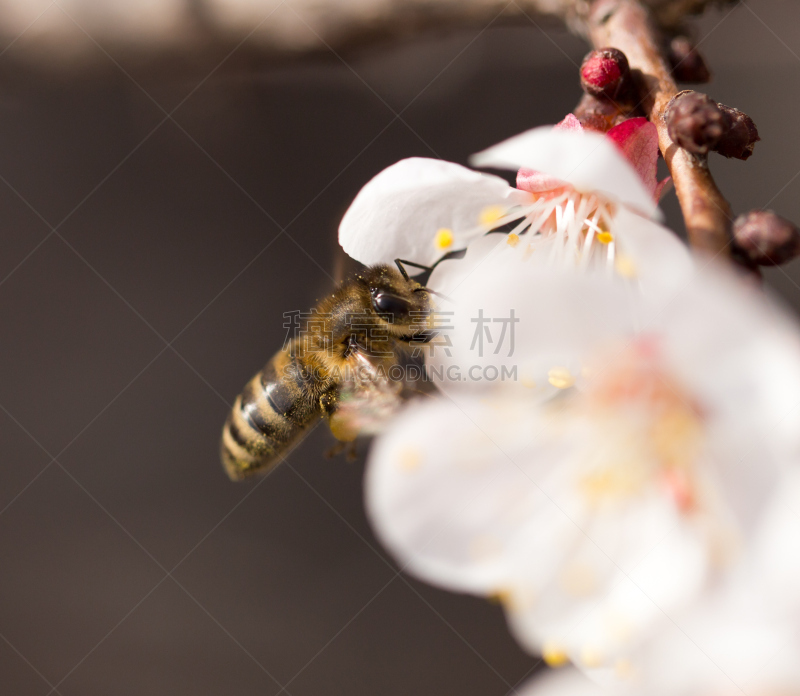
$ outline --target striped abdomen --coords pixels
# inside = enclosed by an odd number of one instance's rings
[[[260,373],[251,379],[237,398],[224,426],[221,445],[221,455],[224,466],[231,479],[238,480],[250,475],[267,471],[279,463],[292,445],[298,442],[315,416],[320,416],[319,387],[302,368],[301,364],[285,349],[278,352]]]

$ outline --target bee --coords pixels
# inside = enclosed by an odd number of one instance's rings
[[[413,390],[413,380],[405,380],[406,369],[414,360],[411,344],[430,340],[426,319],[430,312],[429,290],[411,278],[398,260],[398,270],[386,265],[368,267],[340,285],[311,312],[311,320],[275,354],[265,367],[250,380],[236,400],[224,426],[221,443],[221,459],[231,480],[238,480],[273,469],[321,417],[326,418],[335,438],[348,442],[394,411]]]

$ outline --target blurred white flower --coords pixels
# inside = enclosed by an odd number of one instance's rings
[[[634,659],[621,659],[604,674],[600,684],[575,669],[558,670],[533,678],[517,690],[518,696],[598,696],[638,694],[658,696],[796,696],[800,691],[800,642],[791,624],[777,618],[766,622],[748,612],[740,615],[724,604],[710,611],[698,606],[698,614],[680,627],[674,626],[665,634],[639,647]]]
[[[523,696],[600,696],[604,694],[668,696],[716,696],[740,694],[755,696],[800,694],[800,636],[797,624],[798,615],[784,592],[774,596],[769,589],[773,570],[758,563],[765,537],[756,538],[734,573],[721,586],[703,594],[682,610],[662,619],[658,630],[648,640],[630,645],[629,652],[612,663],[587,669],[584,676],[574,669],[532,680],[519,691]],[[800,560],[796,538],[790,556],[795,564]],[[796,584],[791,591],[795,607],[799,589]],[[778,529],[765,527],[764,531],[775,533]],[[775,500],[775,511],[782,505]],[[797,521],[790,525],[797,531]]]
[[[570,274],[527,273],[500,267],[463,293],[455,333],[475,332],[466,317],[482,308],[490,318],[515,312],[519,320],[513,357],[484,356],[478,371],[520,368],[519,378],[468,389],[409,409],[378,439],[372,451],[367,476],[367,506],[377,533],[404,566],[423,579],[450,589],[501,598],[517,639],[555,665],[571,660],[585,669],[614,669],[651,630],[729,574],[766,509],[785,468],[800,453],[800,343],[793,324],[762,296],[715,272],[694,275],[669,300],[633,293],[622,280]],[[542,384],[559,396],[544,403],[535,397]],[[461,366],[471,364],[462,347]]]
[[[469,247],[469,263],[446,261],[436,268],[428,285],[444,292],[451,290],[491,250],[501,244],[511,258],[550,266],[587,268],[601,266],[626,277],[646,277],[670,265],[669,277],[679,277],[688,265],[688,253],[675,236],[649,218],[659,216],[656,199],[664,185],[656,182],[657,139],[654,126],[642,118],[626,121],[605,136],[595,132],[584,132],[572,115],[558,126],[533,129],[472,157],[473,165],[519,170],[516,189],[498,177],[478,173],[456,164],[424,158],[405,159],[381,172],[360,191],[343,218],[339,230],[340,245],[351,256],[364,264],[391,263],[398,258],[429,266],[449,252]],[[488,231],[504,227],[507,234],[484,237]]]

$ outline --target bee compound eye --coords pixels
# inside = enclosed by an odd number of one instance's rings
[[[381,314],[391,314],[397,316],[407,315],[410,311],[410,303],[405,299],[396,295],[384,292],[379,292],[374,295],[373,300],[373,305],[376,311]]]

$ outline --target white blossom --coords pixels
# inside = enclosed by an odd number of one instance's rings
[[[519,379],[448,393],[423,405],[413,404],[377,441],[370,456],[366,493],[369,513],[379,536],[407,570],[442,587],[503,599],[513,632],[523,644],[555,665],[570,660],[586,669],[610,669],[668,617],[675,615],[732,573],[764,515],[785,471],[800,455],[800,346],[794,325],[776,307],[735,280],[708,269],[692,276],[667,299],[635,293],[621,278],[524,272],[515,266],[497,269],[461,296],[462,319],[481,308],[506,314],[513,308],[520,319],[514,355],[501,364],[520,369]],[[559,396],[545,401],[535,395],[542,384]],[[472,327],[457,325],[454,333],[471,333]]]
[[[455,164],[423,158],[404,159],[375,176],[360,192],[342,219],[338,236],[345,252],[364,264],[392,263],[399,258],[426,266],[434,265],[448,252],[468,248],[468,262],[447,260],[437,265],[427,285],[446,294],[458,286],[489,251],[503,251],[510,259],[534,265],[589,269],[599,268],[658,288],[679,279],[689,269],[689,256],[679,239],[651,219],[661,217],[655,200],[662,188],[655,180],[657,148],[654,126],[643,119],[632,119],[617,139],[581,129],[576,119],[568,117],[559,127],[535,128],[474,156],[472,162],[479,166],[520,169],[517,189],[498,177],[481,174]],[[485,235],[501,227],[506,234]]]

